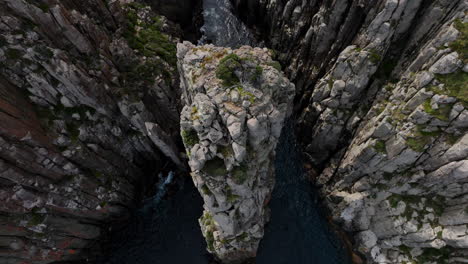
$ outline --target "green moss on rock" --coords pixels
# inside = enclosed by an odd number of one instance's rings
[[[416,257],[415,260],[419,263],[436,263],[441,264],[450,263],[448,262],[451,252],[453,251],[451,247],[444,247],[439,249],[435,248],[424,248],[422,254]]]
[[[431,105],[431,99],[428,99],[423,103],[424,111],[427,113],[437,118],[438,119],[445,121],[448,121],[449,119],[450,113],[452,109],[453,105],[454,104],[441,104],[438,109],[433,109]]]
[[[151,58],[157,56],[175,68],[177,60],[176,55],[177,50],[175,44],[169,37],[169,36],[161,32],[162,26],[161,18],[156,16],[148,20],[150,21],[143,21],[138,17],[137,13],[139,9],[147,8],[147,6],[139,3],[131,3],[126,5],[126,15],[127,21],[125,30],[123,35],[132,49],[136,50],[145,56]],[[132,71],[130,71],[130,75],[136,78],[140,76],[145,80],[152,80],[156,74],[168,75],[168,71],[163,65],[162,61],[151,60],[134,67]]]
[[[243,184],[248,178],[248,169],[246,165],[244,164],[242,164],[242,165],[234,167],[233,171],[231,172],[232,178],[236,184]]]
[[[386,146],[385,141],[379,140],[375,142],[374,146],[373,146],[375,150],[381,153],[386,153]]]
[[[203,184],[201,188],[202,192],[206,195],[209,195],[213,193],[211,192],[206,184],[205,184],[204,185]]]
[[[445,85],[444,86],[443,90],[438,87],[432,87],[431,90],[436,93],[441,94],[445,94],[449,96],[454,97],[461,101],[467,108],[468,104],[468,73],[461,71],[459,71],[454,73],[442,75],[443,74],[436,74],[436,79]]]
[[[371,49],[369,53],[370,53],[369,56],[370,61],[374,64],[378,64],[381,60],[382,59],[378,52],[375,49]]]
[[[416,132],[414,133],[412,137],[408,138],[406,141],[407,145],[412,149],[418,152],[420,152],[424,151],[426,145],[430,144],[433,140],[433,138],[438,136],[442,133],[439,131],[433,131],[429,132],[423,130],[425,129],[421,126],[417,126]]]
[[[238,92],[241,97],[241,98],[248,97],[248,99],[252,105],[255,101],[255,97],[252,93],[245,90],[242,86],[238,86],[237,89]]]
[[[282,70],[282,68],[281,64],[277,61],[274,61],[271,63],[268,64],[277,70],[280,71]]]
[[[198,135],[196,131],[192,129],[193,130],[182,130],[181,134],[183,141],[184,145],[187,147],[191,147],[198,143],[199,143],[199,139]]]
[[[263,73],[263,68],[261,66],[257,65],[254,69],[253,73],[251,77],[251,81],[258,81],[262,75]]]
[[[454,21],[455,28],[460,32],[460,35],[456,41],[452,42],[449,46],[452,50],[456,51],[459,55],[461,60],[466,64],[468,63],[468,23],[464,23],[460,20],[462,19],[458,19]]]
[[[232,191],[229,187],[227,190],[227,192],[226,196],[227,202],[232,203],[239,199],[239,196],[232,193]]]
[[[214,159],[206,161],[202,171],[211,176],[223,176],[227,174],[227,171],[223,160],[217,157],[214,158]]]
[[[232,147],[229,145],[225,146],[223,146],[219,148],[220,153],[222,154],[224,158],[232,157],[234,154]]]
[[[235,71],[241,68],[242,67],[241,63],[241,59],[235,54],[233,53],[226,56],[222,59],[221,60],[216,70],[216,77],[221,80],[223,81],[223,85],[226,86],[232,86],[238,84],[240,81],[238,77],[236,76]]]

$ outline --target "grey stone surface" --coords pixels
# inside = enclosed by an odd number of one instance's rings
[[[193,180],[204,200],[204,212],[199,221],[208,245],[208,251],[214,254],[224,263],[239,263],[248,258],[254,257],[264,232],[264,227],[269,218],[268,202],[275,182],[273,165],[276,147],[284,121],[291,111],[295,88],[281,72],[271,66],[273,62],[267,49],[253,48],[244,46],[236,50],[209,45],[197,46],[185,42],[178,45],[178,63],[184,93],[183,100],[186,104],[181,113],[181,132],[187,152]],[[230,71],[237,77],[238,83],[226,85],[216,72],[223,68],[223,58],[237,57],[239,65]],[[250,73],[256,71],[255,76]]]

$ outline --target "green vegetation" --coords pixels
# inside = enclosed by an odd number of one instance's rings
[[[448,144],[449,143],[450,145],[454,145],[461,137],[461,135],[457,136],[453,135],[455,134],[450,134],[449,133],[445,134],[445,136]]]
[[[405,245],[400,245],[399,247],[400,251],[404,253],[406,255],[410,257],[412,255],[410,254],[411,248]]]
[[[422,126],[417,126],[416,132],[414,133],[412,137],[408,138],[406,141],[407,145],[412,149],[418,152],[422,152],[427,144],[429,144],[432,142],[433,138],[438,136],[442,133],[439,131],[434,131],[430,132],[424,131]]]
[[[222,59],[221,60],[216,70],[216,77],[221,80],[223,81],[223,85],[227,87],[230,86],[236,85],[240,82],[239,78],[235,75],[235,71],[241,68],[242,67],[241,63],[241,59],[235,54],[233,53],[226,56]]]
[[[213,233],[212,231],[208,231],[206,235],[206,239],[207,245],[209,250],[213,252],[214,250],[214,238]]]
[[[232,203],[239,199],[239,196],[232,193],[232,190],[228,187],[226,191],[227,191],[227,201],[228,203]]]
[[[452,109],[453,105],[454,104],[441,104],[438,109],[433,109],[431,105],[431,99],[428,99],[423,103],[424,111],[427,113],[439,119],[444,121],[448,121],[449,119],[450,113]]]
[[[233,179],[236,184],[243,184],[248,178],[248,172],[247,174],[248,169],[246,165],[244,164],[239,165],[241,166],[237,166],[233,169],[232,174],[231,173]]]
[[[395,88],[394,84],[388,83],[390,84],[385,85],[384,88],[385,90],[390,92],[393,91],[394,87]]]
[[[243,87],[242,86],[238,86],[237,89],[241,97],[242,98],[247,96],[249,101],[252,105],[255,101],[255,97],[251,92],[245,91]]]
[[[164,61],[175,68],[177,60],[176,55],[176,46],[167,35],[161,32],[163,24],[160,18],[156,16],[144,21],[139,18],[137,13],[139,9],[148,7],[139,3],[130,3],[126,5],[126,26],[122,36],[127,40],[130,47],[147,58],[143,61],[135,61],[128,67],[127,71],[123,74],[124,80],[134,83],[141,81],[150,83],[154,83],[156,75],[162,75],[168,86],[171,82],[171,76],[170,69],[164,65]],[[123,94],[129,94],[129,91],[122,91]]]
[[[223,156],[225,158],[233,156],[233,154],[234,154],[231,146],[229,145],[225,146],[220,147],[220,152]]]
[[[380,115],[385,109],[388,102],[382,102],[382,103],[376,106],[375,109],[376,116]]]
[[[230,87],[235,85],[240,84],[241,80],[239,78],[236,74],[236,71],[242,71],[247,75],[250,82],[254,82],[258,81],[261,77],[263,73],[264,69],[259,65],[255,63],[254,58],[246,57],[241,59],[237,54],[232,53],[223,57],[220,61],[217,67],[216,72],[216,77],[222,81],[224,87]]]
[[[373,146],[376,151],[382,153],[386,153],[386,146],[385,141],[379,140],[375,142],[374,146]]]
[[[277,61],[273,61],[272,63],[269,63],[269,66],[271,66],[277,70],[280,71],[282,70],[282,68],[281,64]]]
[[[277,58],[278,54],[278,52],[274,49],[268,49],[269,52],[271,57],[273,58]]]
[[[205,236],[208,248],[210,251],[214,251],[214,235],[213,237],[214,221],[212,216],[209,212],[205,212],[200,219],[201,224],[205,226],[206,228],[206,233],[204,234]]]
[[[426,202],[426,206],[431,207],[434,211],[435,215],[440,217],[443,213],[445,206],[445,197],[439,195],[435,195],[437,196],[429,197]]]
[[[196,131],[192,129],[193,130],[182,130],[181,134],[183,141],[184,145],[187,147],[191,147],[198,143],[199,143],[199,139],[198,135]]]
[[[258,81],[261,76],[262,76],[263,72],[263,68],[261,66],[257,65],[255,68],[251,77],[251,81]]]
[[[203,193],[206,195],[209,195],[213,193],[211,192],[206,184],[203,184],[201,188]]]
[[[424,148],[426,144],[430,143],[430,142],[426,140],[428,139],[424,137],[422,138],[410,138],[406,141],[409,147],[414,150],[418,152],[420,152],[424,151]]]
[[[456,41],[452,42],[449,46],[451,49],[457,52],[464,63],[467,64],[468,62],[468,23],[464,23],[460,20],[462,19],[458,19],[454,21],[455,28],[460,32],[460,35]]]
[[[445,197],[438,195],[428,196],[424,197],[415,195],[408,195],[392,194],[388,199],[389,203],[392,208],[396,208],[399,201],[403,201],[406,205],[405,210],[402,214],[407,220],[411,219],[414,211],[418,211],[419,222],[421,222],[423,215],[429,213],[426,208],[432,208],[436,216],[440,217],[444,211],[445,203]],[[416,205],[422,202],[424,202],[422,211],[415,209],[410,205]],[[425,200],[422,199],[425,198]]]
[[[468,73],[461,71],[453,73],[444,75],[440,74],[436,74],[436,79],[445,85],[444,86],[443,90],[438,87],[433,86],[431,89],[434,92],[438,94],[445,94],[449,96],[454,97],[461,101],[467,108],[468,106]]]
[[[374,49],[371,49],[369,52],[369,57],[370,61],[374,64],[378,64],[381,60],[382,59],[378,52]]]
[[[223,176],[227,174],[227,171],[223,160],[217,157],[214,158],[214,159],[206,161],[206,162],[202,170],[202,171],[211,176]]]
[[[18,60],[23,56],[23,52],[22,51],[17,49],[10,48],[6,50],[5,53],[6,58],[12,60]]]
[[[334,87],[333,86],[335,80],[334,79],[330,77],[327,81],[328,87],[330,90]]]
[[[174,66],[176,65],[176,45],[169,39],[168,35],[161,32],[162,24],[160,17],[152,17],[150,21],[141,21],[138,17],[137,12],[138,10],[146,7],[147,6],[137,3],[132,3],[127,5],[127,26],[123,35],[127,40],[131,48],[137,50],[147,57],[159,56],[165,61]],[[137,27],[140,29],[137,31]]]
[[[416,258],[417,263],[436,263],[441,264],[450,263],[448,262],[452,249],[447,246],[440,249],[434,248],[425,248],[423,249],[423,253],[417,257]]]

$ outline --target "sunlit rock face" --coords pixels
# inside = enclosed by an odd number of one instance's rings
[[[252,0],[231,0],[240,17],[248,26],[259,30],[270,48],[275,49],[291,80],[295,83],[298,102],[296,129],[306,162],[313,168],[311,172],[331,213],[331,219],[354,236],[354,249],[366,258],[366,263],[461,263],[467,260],[468,234],[467,184],[468,174],[468,93],[468,50],[467,46],[468,30],[467,1],[407,1],[385,0],[372,1]]]
[[[273,165],[275,150],[285,119],[290,113],[295,90],[294,86],[280,70],[279,64],[271,59],[270,50],[244,46],[236,50],[209,45],[197,46],[185,42],[178,45],[178,63],[185,105],[181,114],[181,133],[188,156],[193,180],[204,200],[204,212],[199,221],[208,246],[208,251],[214,254],[224,263],[237,263],[255,256],[260,241],[264,233],[264,226],[269,218],[268,202],[275,182]]]

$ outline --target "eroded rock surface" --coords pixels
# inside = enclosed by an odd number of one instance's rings
[[[100,253],[94,250],[113,221],[121,221],[128,215],[147,184],[155,182],[150,176],[170,160],[180,162],[175,141],[179,134],[177,101],[176,46],[178,31],[164,18],[156,15],[149,7],[129,1],[44,1],[0,0],[0,263],[44,263],[71,261],[82,263]]]
[[[278,1],[232,0],[247,23],[258,29],[270,46],[277,50],[289,76],[297,85],[298,97],[302,98],[296,109],[299,134],[309,166],[314,168],[315,182],[321,188],[323,197],[335,220],[353,236],[355,249],[371,263],[463,263],[467,261],[467,242],[466,221],[468,217],[467,202],[466,101],[467,83],[467,1],[399,1],[393,0],[365,1]]]
[[[185,104],[181,116],[181,132],[187,152],[194,182],[204,200],[204,212],[199,221],[210,251],[225,263],[236,263],[255,256],[260,240],[263,236],[264,226],[269,218],[268,202],[275,182],[273,164],[276,146],[285,119],[291,111],[294,87],[277,67],[277,63],[272,60],[267,49],[253,48],[245,46],[235,50],[207,45],[198,47],[185,42],[178,45],[178,64],[181,77]]]

